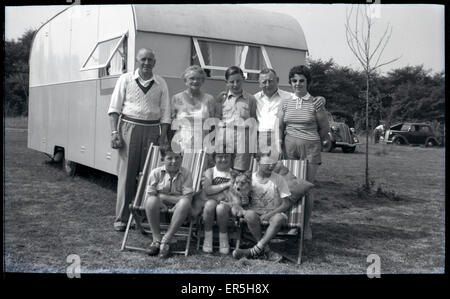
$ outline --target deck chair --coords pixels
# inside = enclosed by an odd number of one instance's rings
[[[152,234],[148,223],[144,223],[146,216],[143,204],[144,203],[146,187],[149,182],[149,175],[152,170],[161,165],[161,159],[159,146],[151,144],[146,159],[142,172],[139,175],[139,181],[137,191],[133,203],[129,205],[130,211],[130,215],[122,242],[121,251],[127,250],[140,251],[146,252],[145,248],[127,245],[127,242],[133,219],[137,229],[144,235]],[[193,179],[193,187],[194,193],[199,191],[201,183],[201,175],[205,166],[206,152],[204,150],[194,153],[184,153],[181,166],[191,171]],[[188,255],[190,248],[194,225],[199,221],[189,217],[187,226],[183,224],[174,236],[186,238],[186,245],[183,251],[172,250],[171,253]],[[162,212],[161,223],[161,232],[164,233],[169,226],[171,212]]]
[[[283,226],[283,227],[277,235],[276,238],[287,239],[293,237],[298,247],[295,259],[287,255],[283,255],[287,259],[298,264],[301,264],[304,239],[305,212],[305,195],[303,195],[290,209],[287,213],[288,217],[287,224]],[[282,164],[288,168],[291,173],[299,179],[306,179],[307,169],[307,160],[282,160]],[[237,248],[239,248],[240,240],[245,222],[241,219],[239,226],[240,226],[239,241],[238,239]],[[269,221],[261,223],[263,230],[269,226]],[[253,165],[253,171],[256,171],[257,164],[254,160]],[[293,230],[296,233],[292,233]]]
[[[240,227],[239,219],[235,219],[231,217],[228,222],[228,229],[229,239],[235,241],[234,245],[231,245],[230,248],[231,249],[239,248],[241,240],[242,231]],[[197,250],[200,250],[201,241],[204,237],[204,230],[203,226],[202,217],[199,217],[197,224],[198,230],[197,239]],[[213,248],[217,249],[218,247],[217,242],[217,238],[218,234],[214,232],[213,237],[214,235],[213,244]],[[255,167],[255,159],[252,159],[248,169],[252,171]],[[218,226],[215,220],[213,226],[213,231],[218,231]]]

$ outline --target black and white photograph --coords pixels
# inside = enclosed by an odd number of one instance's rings
[[[75,280],[91,274],[181,274],[232,275],[253,274],[319,276],[354,275],[375,280],[391,274],[445,274],[445,4],[389,4],[380,0],[330,4],[295,3],[265,4],[92,4],[82,0],[77,0],[45,5],[6,5],[4,26],[3,241],[4,274],[56,274]],[[266,293],[274,290],[269,281],[248,285],[202,285],[194,281],[184,284],[173,282],[175,294]]]

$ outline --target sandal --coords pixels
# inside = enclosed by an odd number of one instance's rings
[[[165,243],[161,243],[160,249],[159,252],[159,258],[168,258],[170,255],[170,249],[169,244]]]
[[[160,249],[160,241],[153,241],[150,246],[147,252],[151,256],[155,256],[159,253]]]

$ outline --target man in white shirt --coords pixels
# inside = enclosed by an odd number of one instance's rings
[[[380,123],[374,130],[374,143],[379,143],[380,139],[380,137],[384,135],[385,129],[385,127],[384,122],[380,122]]]
[[[254,95],[256,99],[256,114],[259,125],[258,128],[258,145],[261,152],[268,152],[272,146],[276,148],[271,149],[271,152],[278,152],[282,149],[279,148],[279,143],[283,138],[279,135],[277,115],[280,106],[283,100],[292,97],[292,93],[284,91],[278,88],[279,78],[275,70],[267,68],[260,71],[259,82],[261,90]]]
[[[171,110],[167,84],[163,78],[153,73],[153,68],[156,62],[155,54],[152,50],[143,48],[138,51],[136,58],[137,69],[133,72],[124,74],[119,77],[112,95],[108,114],[110,118],[111,134],[111,147],[118,150],[119,157],[116,214],[114,225],[115,230],[124,232],[129,215],[129,206],[135,195],[137,187],[136,178],[143,167],[150,143],[158,144],[163,147],[168,144],[167,137],[168,128],[171,122]]]

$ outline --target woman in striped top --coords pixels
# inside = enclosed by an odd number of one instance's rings
[[[278,115],[280,135],[285,137],[280,141],[288,159],[308,159],[308,164],[307,181],[314,182],[316,173],[321,162],[321,150],[322,142],[329,142],[328,137],[329,125],[325,107],[325,99],[322,97],[313,97],[308,91],[308,86],[311,82],[310,70],[305,66],[294,66],[289,73],[289,81],[293,90],[293,94],[291,98],[285,99],[280,107]],[[305,208],[305,239],[312,239],[312,234],[309,220],[312,212],[313,196],[311,191],[307,193]]]

